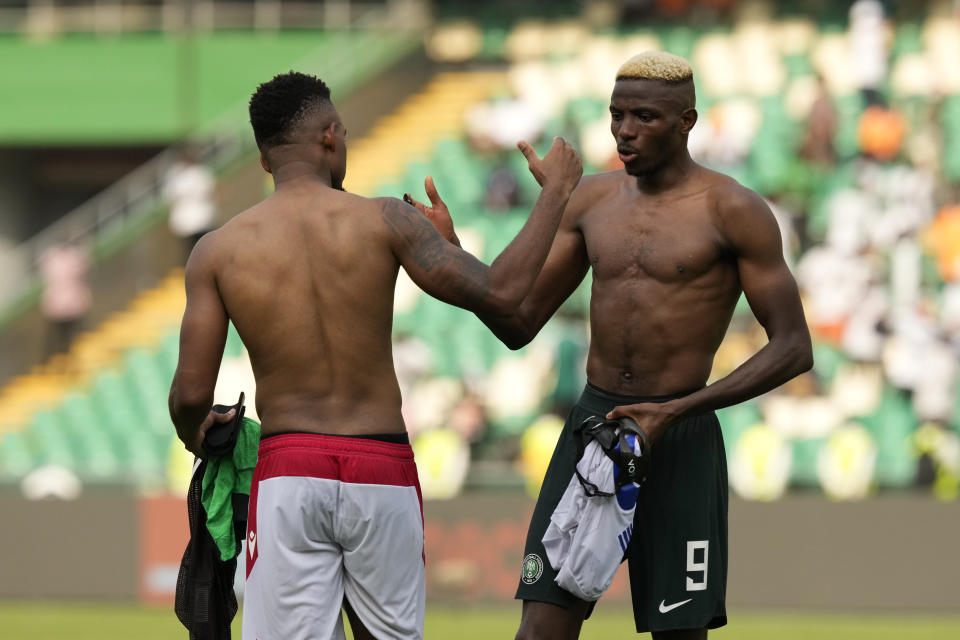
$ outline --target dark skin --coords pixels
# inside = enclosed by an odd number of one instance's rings
[[[546,263],[531,293],[515,313],[477,313],[502,342],[514,349],[527,344],[593,268],[590,314],[591,337],[587,365],[588,380],[602,389],[625,395],[662,395],[693,391],[679,400],[616,407],[607,418],[630,416],[655,443],[676,420],[746,401],[775,388],[812,366],[812,348],[796,284],[784,261],[779,229],[764,199],[730,178],[695,164],[687,150],[687,135],[696,122],[692,83],[670,84],[652,80],[625,79],[617,81],[610,102],[611,129],[626,170],[584,177],[571,198]],[[706,387],[714,359],[742,291],[767,335],[768,344],[728,376]],[[572,640],[578,637],[587,607],[585,601],[567,609],[543,602],[525,601],[517,640]],[[688,629],[653,633],[656,640],[706,639],[707,629]],[[448,214],[442,205],[421,208],[437,218]]]
[[[546,258],[564,208],[583,171],[578,155],[559,137],[542,160],[526,142],[518,146],[544,187],[525,227],[489,267],[444,238],[426,216],[396,198],[366,199],[341,190],[346,168],[345,130],[333,107],[309,115],[290,133],[291,143],[268,149],[261,157],[262,166],[275,177],[276,193],[206,236],[197,244],[186,267],[187,303],[181,330],[180,358],[170,391],[169,407],[178,435],[190,452],[204,458],[200,443],[211,424],[232,419],[233,412],[222,416],[210,410],[230,319],[248,350],[257,384],[256,403],[263,435],[285,431],[356,435],[404,432],[400,393],[392,361],[391,338],[394,286],[401,266],[422,289],[440,300],[477,312],[501,314],[515,312],[530,290]]]

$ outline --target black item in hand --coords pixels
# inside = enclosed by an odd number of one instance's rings
[[[238,403],[232,406],[217,404],[211,409],[215,412],[225,414],[232,409],[236,411],[234,419],[227,423],[216,423],[207,430],[202,445],[203,450],[210,456],[222,456],[230,453],[235,445],[245,412],[245,395],[241,391]]]
[[[587,496],[611,497],[628,483],[644,484],[650,465],[650,445],[648,437],[630,417],[622,417],[616,420],[607,420],[595,415],[587,418],[574,430],[576,441],[576,463],[582,458],[588,442],[592,439],[597,441],[605,455],[613,461],[619,471],[615,480],[614,493],[602,491],[597,485],[582,476],[579,470],[575,467],[575,473]],[[633,454],[632,448],[626,438],[627,434],[634,434],[641,444],[641,456]]]
[[[224,562],[220,560],[220,552],[206,525],[207,516],[202,504],[202,487],[207,461],[201,460],[194,471],[187,496],[188,519],[191,537],[182,558],[177,581],[174,607],[176,615],[189,632],[189,640],[231,640],[231,624],[238,610],[238,603],[233,587],[237,565],[237,557]],[[236,553],[241,551],[241,542],[246,534],[246,497],[233,494]]]

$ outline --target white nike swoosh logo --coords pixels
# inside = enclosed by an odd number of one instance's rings
[[[678,602],[668,605],[665,604],[665,600],[662,600],[659,606],[659,613],[663,614],[667,613],[679,607],[692,601],[693,598]]]

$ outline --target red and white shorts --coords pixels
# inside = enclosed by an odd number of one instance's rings
[[[411,446],[360,438],[306,434],[283,434],[262,440],[251,489],[246,548],[246,577],[242,632],[244,640],[337,640],[345,638],[341,613],[344,596],[372,635],[379,639],[422,639],[425,602],[424,540],[421,493]]]

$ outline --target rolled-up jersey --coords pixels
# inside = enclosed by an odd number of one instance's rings
[[[596,440],[589,440],[577,465],[580,475],[608,495],[588,495],[579,479],[574,475],[552,515],[551,520],[542,540],[550,564],[558,573],[556,579],[558,585],[582,600],[597,601],[610,585],[627,549],[633,530],[633,522],[639,487],[637,483],[628,483],[615,493],[615,482],[620,470]],[[630,434],[625,437],[636,455],[641,455],[641,447],[635,435]],[[613,449],[619,450],[619,443]]]

